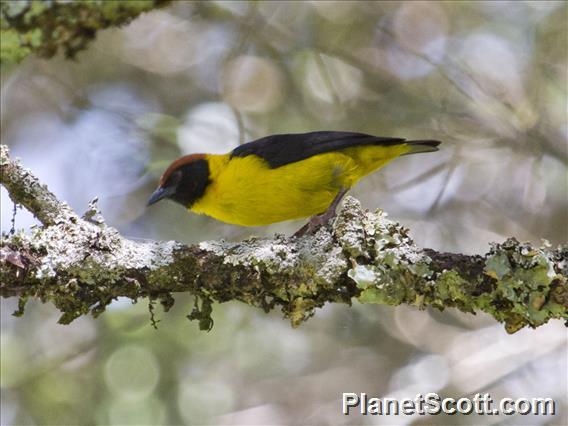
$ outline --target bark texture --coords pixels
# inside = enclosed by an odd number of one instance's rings
[[[315,235],[298,238],[277,235],[272,239],[252,238],[239,243],[209,241],[194,245],[184,245],[175,241],[135,242],[122,237],[117,230],[106,225],[94,201],[82,218],[52,194],[32,173],[10,157],[7,147],[2,144],[0,160],[0,183],[5,186],[13,201],[29,209],[43,225],[25,233],[3,234],[0,246],[0,296],[20,298],[20,315],[27,298],[35,298],[52,303],[63,313],[60,322],[67,323],[82,315],[102,313],[110,302],[119,296],[160,300],[166,310],[174,304],[174,292],[188,292],[196,296],[196,306],[188,318],[198,320],[202,329],[211,328],[211,303],[238,300],[266,311],[279,307],[295,327],[313,315],[316,308],[332,302],[351,303],[354,298],[359,302],[392,305],[406,304],[443,309],[452,307],[471,314],[481,310],[491,315],[512,333],[526,326],[536,327],[556,318],[568,320],[568,244],[553,249],[548,243],[538,247],[511,238],[500,244],[493,244],[488,254],[471,256],[418,248],[409,236],[406,228],[391,220],[381,211],[371,212],[362,210],[359,202],[352,197],[347,198],[334,224],[320,229]]]

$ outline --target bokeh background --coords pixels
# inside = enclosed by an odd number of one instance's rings
[[[95,196],[108,223],[133,239],[174,239],[187,243],[223,238],[228,240],[293,232],[301,221],[255,229],[235,227],[190,214],[174,203],[161,203],[147,210],[145,203],[165,166],[179,155],[197,152],[226,152],[241,143],[272,133],[324,130],[351,130],[386,136],[439,139],[444,142],[440,153],[402,158],[362,182],[352,193],[368,208],[381,208],[409,227],[418,245],[446,251],[480,253],[509,236],[538,243],[543,238],[554,244],[568,241],[567,126],[568,13],[565,1],[499,2],[495,1],[453,2],[210,1],[180,3],[143,15],[121,29],[104,30],[76,60],[28,58],[19,65],[3,65],[1,79],[1,140],[57,194],[80,213]],[[194,301],[180,293],[170,314],[159,313],[159,330],[151,328],[147,302],[116,301],[99,319],[82,318],[67,326],[57,325],[58,313],[52,306],[30,301],[23,319],[11,316],[18,302],[12,298],[1,302],[1,424],[506,424],[567,424],[567,333],[561,321],[510,336],[488,316],[377,306],[327,306],[299,329],[292,329],[277,311],[267,315],[237,302],[214,306],[215,327],[204,333],[186,319]],[[488,392],[494,397],[553,397],[558,401],[556,417],[525,416],[349,417],[341,415],[341,392],[366,392],[371,396],[413,398],[417,392],[434,392],[454,398]],[[10,230],[13,205],[2,187],[2,232]],[[14,217],[17,228],[28,228],[36,222],[21,208]]]

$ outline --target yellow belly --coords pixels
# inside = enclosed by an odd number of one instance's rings
[[[341,188],[350,188],[362,177],[408,150],[405,145],[389,147],[368,146],[351,148],[335,152],[317,155],[301,161],[273,169],[269,168],[265,161],[253,155],[229,159],[229,155],[208,155],[211,181],[203,197],[193,204],[189,210],[199,214],[205,214],[223,222],[247,226],[260,226],[287,220],[303,218],[325,212]]]

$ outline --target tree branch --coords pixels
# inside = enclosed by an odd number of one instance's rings
[[[37,0],[22,1],[18,0],[7,0],[0,3],[0,37],[2,41],[2,47],[0,58],[1,63],[18,62],[31,53],[36,53],[39,57],[50,58],[61,50],[67,58],[74,58],[80,51],[84,50],[95,37],[98,31],[106,28],[123,25],[129,22],[140,14],[169,4],[172,0],[117,0],[101,2],[49,2]]]
[[[354,297],[360,302],[393,305],[405,304],[442,309],[452,307],[471,313],[482,310],[505,324],[507,331],[514,332],[525,326],[536,327],[554,318],[568,319],[568,244],[554,249],[547,244],[538,248],[511,238],[501,244],[493,244],[491,250],[483,256],[444,253],[416,247],[405,228],[387,218],[385,213],[363,211],[358,201],[348,196],[333,226],[320,229],[315,235],[297,239],[278,235],[273,239],[252,238],[239,243],[217,241],[203,242],[197,245],[184,245],[177,242],[135,242],[122,237],[114,228],[107,226],[93,203],[85,216],[80,217],[57,198],[18,162],[10,159],[7,147],[2,145],[0,155],[0,183],[5,186],[13,200],[29,209],[43,224],[29,233],[3,234],[0,246],[0,296],[5,297],[20,296],[20,315],[26,299],[30,297],[52,302],[63,314],[59,322],[67,323],[82,315],[102,313],[111,301],[120,296],[136,299],[143,297],[161,301],[166,311],[174,304],[173,292],[190,292],[200,302],[188,317],[199,320],[202,329],[211,328],[211,303],[238,300],[267,311],[279,307],[295,327],[314,314],[314,310],[328,302],[350,303]]]

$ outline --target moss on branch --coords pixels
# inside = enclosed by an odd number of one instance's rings
[[[327,303],[350,303],[354,298],[362,303],[394,305],[405,304],[442,309],[452,307],[468,313],[485,312],[502,322],[511,333],[525,326],[537,327],[552,319],[568,319],[568,246],[553,248],[546,244],[540,247],[510,239],[501,244],[494,244],[485,256],[468,256],[418,248],[409,236],[409,231],[381,211],[371,212],[362,210],[358,201],[348,196],[333,226],[321,228],[314,236],[295,238],[278,235],[273,239],[250,239],[237,243],[211,241],[189,246],[174,242],[136,242],[125,239],[114,229],[106,225],[93,203],[86,218],[81,218],[60,202],[23,167],[9,158],[7,148],[1,147],[1,181],[15,201],[22,204],[38,217],[44,225],[26,234],[3,235],[0,247],[0,295],[4,297],[37,298],[45,302],[52,302],[62,313],[61,322],[66,323],[84,314],[100,314],[111,301],[120,296],[136,299],[143,297],[161,301],[166,311],[174,304],[174,292],[190,292],[200,301],[188,317],[198,320],[204,330],[211,327],[211,302],[240,301],[267,311],[278,307],[295,327],[312,316],[317,308]]]
[[[8,0],[1,3],[0,29],[1,51],[0,62],[5,63],[19,62],[29,54],[34,53],[43,58],[50,58],[61,50],[67,58],[74,58],[78,52],[84,50],[91,41],[95,38],[97,31],[110,27],[124,25],[142,13],[170,3],[170,0],[99,0],[66,2],[31,0]]]

